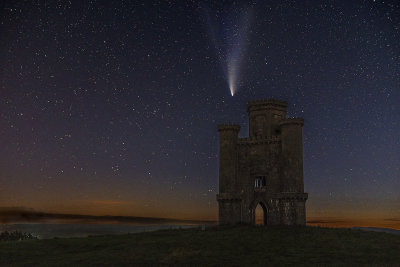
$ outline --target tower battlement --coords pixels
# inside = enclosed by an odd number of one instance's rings
[[[248,101],[247,106],[247,112],[262,110],[271,109],[275,109],[283,111],[287,111],[286,110],[288,103],[288,102],[280,100],[269,98],[269,99],[250,101]]]
[[[232,124],[222,124],[218,125],[218,131],[235,131],[239,132],[240,130],[240,125]]]
[[[303,126],[304,124],[304,119],[302,118],[287,118],[285,119],[281,121],[280,120],[279,126],[282,126],[288,124],[293,124]]]

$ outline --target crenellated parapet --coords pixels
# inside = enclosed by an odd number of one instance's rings
[[[248,113],[261,110],[271,109],[278,110],[286,112],[287,107],[288,103],[285,101],[278,100],[270,98],[270,99],[259,100],[253,101],[249,101],[247,104],[247,111]]]
[[[237,144],[240,145],[246,145],[250,146],[256,144],[276,144],[281,142],[281,137],[279,136],[272,136],[269,138],[260,138],[262,137],[256,138],[258,137],[252,138],[239,138]]]
[[[284,126],[289,124],[303,126],[304,124],[304,119],[302,118],[287,118],[283,120],[282,120],[279,122],[279,126]]]
[[[222,124],[218,125],[218,129],[219,133],[221,131],[234,131],[239,132],[240,130],[240,125],[232,124]]]

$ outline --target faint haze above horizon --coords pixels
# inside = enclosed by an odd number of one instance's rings
[[[45,213],[152,217],[197,220],[217,220],[218,164],[218,124],[231,122],[241,125],[240,137],[248,135],[247,101],[273,97],[287,101],[289,117],[304,117],[304,190],[310,194],[307,203],[307,219],[309,223],[400,228],[400,44],[400,1],[338,0],[328,2],[280,1],[187,1],[12,1],[4,0],[0,7],[0,207],[23,208]],[[240,59],[240,88],[232,97],[207,27],[207,21],[201,10],[205,6],[224,33],[224,15],[237,16],[251,9],[251,25],[239,41],[247,51]],[[229,27],[236,30],[241,17],[229,17]]]
[[[76,214],[47,213],[20,207],[0,207],[0,224],[6,225],[30,224],[109,224],[122,225],[126,224],[139,225],[213,225],[217,224],[217,220],[193,220],[174,218],[145,217],[129,216],[96,215]],[[338,227],[344,228],[359,227],[379,227],[383,229],[393,229],[400,230],[400,218],[386,218],[382,219],[370,218],[360,218],[354,217],[350,218],[332,217],[309,217],[307,221],[307,226]],[[262,211],[256,212],[255,219],[257,225],[263,225],[263,216]]]

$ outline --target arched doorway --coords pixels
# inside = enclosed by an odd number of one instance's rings
[[[255,208],[254,213],[254,224],[257,225],[266,225],[267,223],[267,210],[264,204],[260,202],[260,204],[259,202]]]

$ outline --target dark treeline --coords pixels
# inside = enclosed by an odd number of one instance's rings
[[[16,241],[32,239],[36,239],[38,238],[29,233],[24,233],[17,231],[10,232],[6,231],[1,233],[0,234],[0,241]]]

